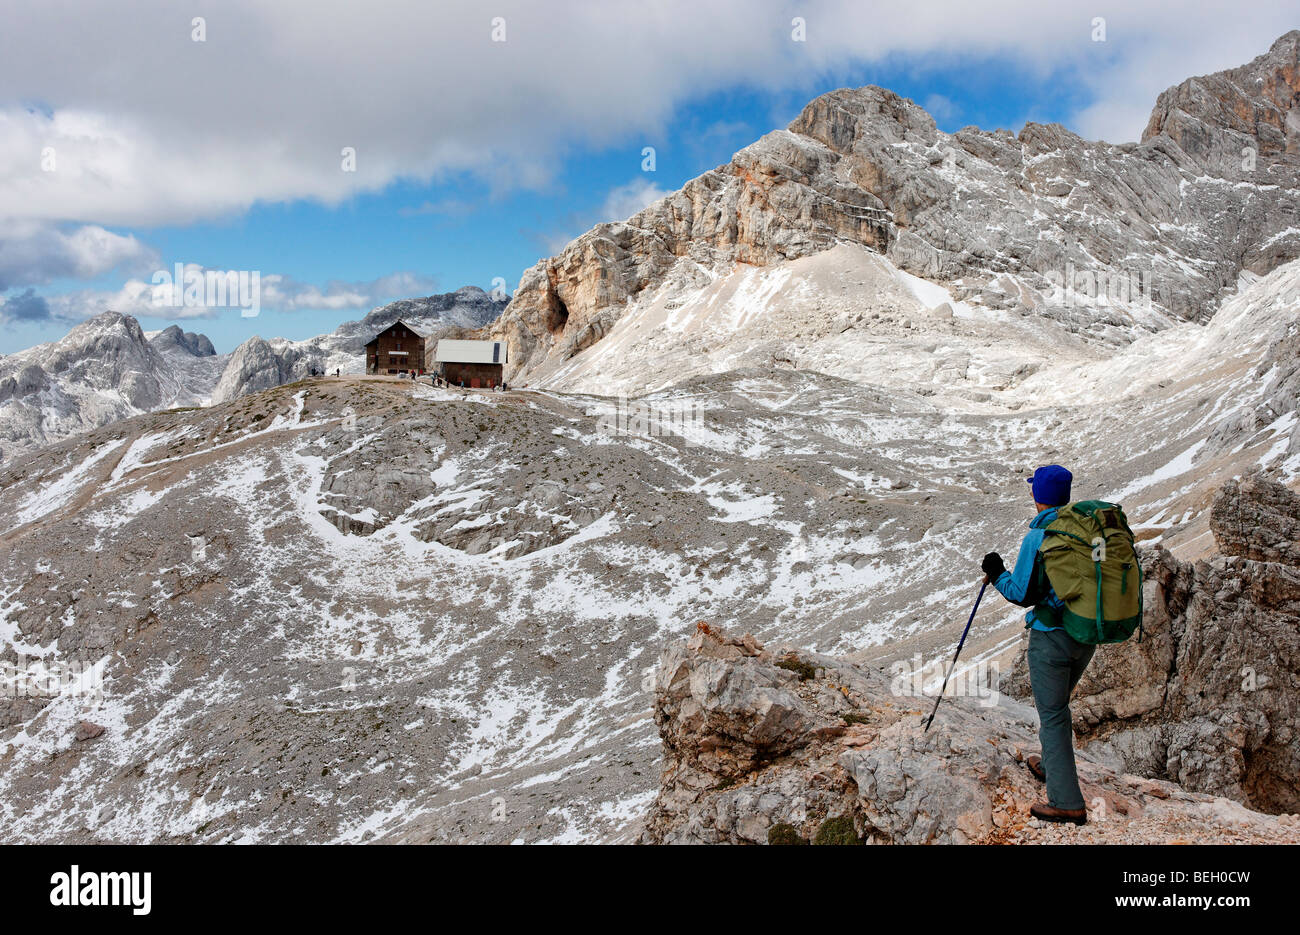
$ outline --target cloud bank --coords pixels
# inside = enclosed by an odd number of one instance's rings
[[[1286,6],[1206,0],[1189,16],[1185,5],[1158,0],[1102,10],[1095,4],[949,0],[867,7],[849,0],[787,4],[663,0],[652,5],[593,4],[579,0],[533,3],[320,2],[316,0],[234,1],[182,9],[169,0],[120,0],[114,3],[32,4],[7,12],[0,53],[0,218],[110,225],[180,223],[241,211],[259,200],[317,199],[330,203],[404,179],[427,180],[469,171],[499,187],[544,186],[564,153],[576,146],[598,146],[661,130],[676,107],[692,97],[728,87],[797,88],[840,68],[902,56],[923,63],[971,64],[996,56],[1019,62],[1047,79],[1077,82],[1093,100],[1074,122],[1084,135],[1136,139],[1157,92],[1182,78],[1249,60],[1294,23]],[[1105,42],[1093,42],[1097,15],[1107,16]],[[804,41],[795,41],[794,17],[802,17]]]

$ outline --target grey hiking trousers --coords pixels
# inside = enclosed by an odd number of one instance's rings
[[[1095,646],[1077,642],[1063,630],[1043,631],[1031,628],[1027,656],[1033,697],[1040,720],[1039,736],[1042,749],[1042,766],[1046,774],[1048,804],[1059,809],[1080,809],[1085,807],[1076,772],[1069,698],[1093,655]]]

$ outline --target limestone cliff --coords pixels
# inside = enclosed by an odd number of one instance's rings
[[[736,266],[765,266],[817,253],[842,243],[866,246],[908,272],[949,285],[956,297],[990,309],[1013,309],[1042,320],[1044,333],[1113,339],[1118,326],[1122,341],[1180,319],[1203,320],[1243,270],[1261,275],[1300,254],[1300,155],[1296,155],[1298,32],[1292,32],[1248,65],[1207,78],[1190,80],[1161,94],[1141,143],[1088,142],[1059,125],[1027,124],[1018,135],[967,128],[948,135],[916,104],[882,88],[843,89],[818,97],[784,130],[774,131],[624,222],[601,224],[524,273],[509,308],[485,332],[511,342],[511,381],[545,383],[569,359],[603,339],[632,303],[664,286],[701,286]],[[1139,283],[1143,299],[1132,308],[1078,307],[1052,287],[1082,269],[1098,283]]]

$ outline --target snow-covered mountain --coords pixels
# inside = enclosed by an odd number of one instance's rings
[[[180,406],[193,406],[205,403],[226,358],[216,354],[206,337],[172,328],[147,336],[133,317],[107,311],[74,327],[64,338],[0,358],[0,460],[8,460],[23,451],[139,413]]]

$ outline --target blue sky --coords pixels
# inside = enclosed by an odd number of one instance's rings
[[[349,55],[368,78],[329,88],[306,83],[260,111],[266,85],[230,86],[231,98],[245,93],[249,127],[239,128],[237,106],[210,122],[195,121],[183,95],[170,100],[152,72],[110,88],[90,70],[84,83],[0,72],[0,109],[21,130],[32,124],[31,151],[59,135],[99,138],[98,150],[66,156],[98,170],[38,179],[75,187],[38,202],[20,184],[31,167],[0,165],[0,218],[13,221],[0,238],[0,354],[60,337],[74,321],[113,306],[137,315],[147,330],[175,322],[206,334],[225,352],[254,334],[302,338],[322,333],[386,300],[475,284],[489,290],[498,276],[512,292],[523,270],[600,221],[618,219],[716,165],[762,134],[785,125],[816,95],[839,87],[878,84],[919,102],[946,132],[968,125],[1017,131],[1029,120],[1061,123],[1085,135],[1135,139],[1158,90],[1196,71],[1236,64],[1264,51],[1280,32],[1278,15],[1259,17],[1218,45],[1152,52],[1146,25],[1119,11],[1109,18],[1107,41],[1094,41],[1085,7],[1074,16],[1042,22],[1044,51],[1026,37],[1002,38],[969,20],[966,33],[915,32],[901,19],[880,46],[813,42],[815,36],[871,28],[860,14],[840,11],[810,18],[808,48],[785,41],[789,13],[774,9],[769,28],[720,51],[705,40],[698,51],[679,50],[680,24],[632,21],[690,60],[671,70],[654,51],[657,38],[622,53],[630,69],[645,68],[649,87],[625,81],[619,57],[576,62],[566,75],[540,25],[513,48],[484,46],[465,61],[498,87],[454,73],[404,108],[405,87],[367,83],[374,50],[335,46],[330,26],[302,56],[302,70]],[[121,295],[125,284],[177,263],[279,275],[285,302],[267,301],[256,319],[230,309],[196,310],[183,320]],[[341,181],[328,164],[351,135],[367,169]],[[321,128],[322,117],[351,127],[311,149],[284,155],[306,134]],[[315,122],[277,127],[278,114],[321,108]],[[177,55],[209,55],[205,44],[177,42]],[[121,139],[135,133],[129,151],[143,166],[123,165]],[[641,171],[644,146],[655,147],[655,172]],[[466,36],[487,28],[466,12]],[[376,169],[371,153],[382,139],[385,164]],[[628,22],[591,24],[590,29],[618,31]],[[159,17],[161,8],[144,3],[141,17]],[[229,149],[214,163],[214,139]],[[526,13],[510,20],[519,36]],[[258,56],[243,48],[220,54]],[[207,87],[196,74],[193,95]],[[0,146],[0,161],[17,151]]]

